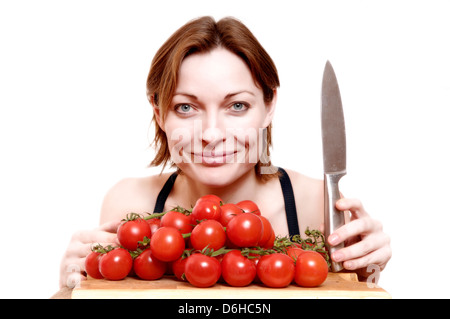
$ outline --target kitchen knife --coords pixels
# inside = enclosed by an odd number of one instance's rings
[[[332,246],[328,244],[328,236],[344,224],[344,213],[336,209],[335,203],[340,199],[339,181],[346,173],[346,145],[345,124],[340,93],[336,76],[331,63],[327,61],[323,75],[321,98],[322,138],[324,173],[324,222],[325,226],[324,233],[327,248],[330,255],[335,251],[343,247],[343,243],[336,246]],[[331,271],[337,272],[343,269],[342,262],[331,262]]]

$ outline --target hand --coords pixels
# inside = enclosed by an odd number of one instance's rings
[[[380,271],[384,269],[392,254],[390,243],[390,237],[383,232],[383,228],[381,222],[373,219],[368,214],[359,200],[343,198],[336,202],[336,208],[342,211],[351,211],[351,217],[350,222],[341,227],[328,236],[328,242],[334,246],[344,241],[346,247],[333,252],[331,259],[337,262],[343,262],[344,269],[355,271],[361,277],[366,278],[370,276],[374,270]]]
[[[118,245],[117,237],[116,234],[120,221],[118,222],[109,222],[104,224],[93,230],[85,230],[76,232],[72,237],[67,249],[62,259],[60,266],[60,287],[66,287],[73,288],[79,284],[81,280],[86,280],[85,265],[85,258],[91,251],[92,245],[99,243],[104,246],[111,245]]]

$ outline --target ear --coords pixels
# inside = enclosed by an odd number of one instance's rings
[[[159,127],[164,131],[165,131],[164,128],[163,123],[159,106],[155,104],[154,97],[153,95],[150,100],[151,104],[153,108],[154,117]]]
[[[267,104],[266,105],[266,115],[264,120],[264,124],[263,124],[265,128],[269,126],[273,119],[276,106],[277,98],[277,90],[273,90],[273,98],[271,102]]]

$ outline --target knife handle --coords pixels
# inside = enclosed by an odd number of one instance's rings
[[[344,172],[342,173],[328,174],[324,174],[324,194],[325,192],[324,218],[325,230],[324,228],[325,243],[329,253],[330,257],[333,252],[344,247],[344,243],[334,246],[329,245],[328,241],[328,237],[337,229],[345,224],[344,213],[336,209],[336,202],[341,198],[338,185],[339,181],[346,173]],[[342,262],[337,262],[331,261],[331,268],[332,272],[340,272],[343,268]]]

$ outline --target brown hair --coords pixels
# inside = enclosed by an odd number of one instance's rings
[[[163,121],[176,89],[178,72],[183,59],[191,54],[206,52],[218,47],[222,47],[238,55],[248,66],[257,86],[262,89],[265,103],[270,103],[274,96],[274,91],[280,85],[277,70],[271,58],[247,27],[239,21],[230,17],[221,19],[217,22],[211,17],[202,17],[189,22],[177,30],[162,46],[157,52],[152,62],[147,81],[147,95],[150,102],[159,108]],[[154,114],[155,130],[154,144],[156,149],[156,156],[149,166],[157,166],[163,164],[163,169],[170,160],[168,141],[165,133],[156,122],[156,118]],[[255,167],[258,176],[263,180],[269,180],[272,174],[261,174],[261,158]],[[266,151],[262,153],[269,155],[269,148],[271,144],[271,123],[267,128]],[[264,159],[265,166],[271,167],[270,159]]]

